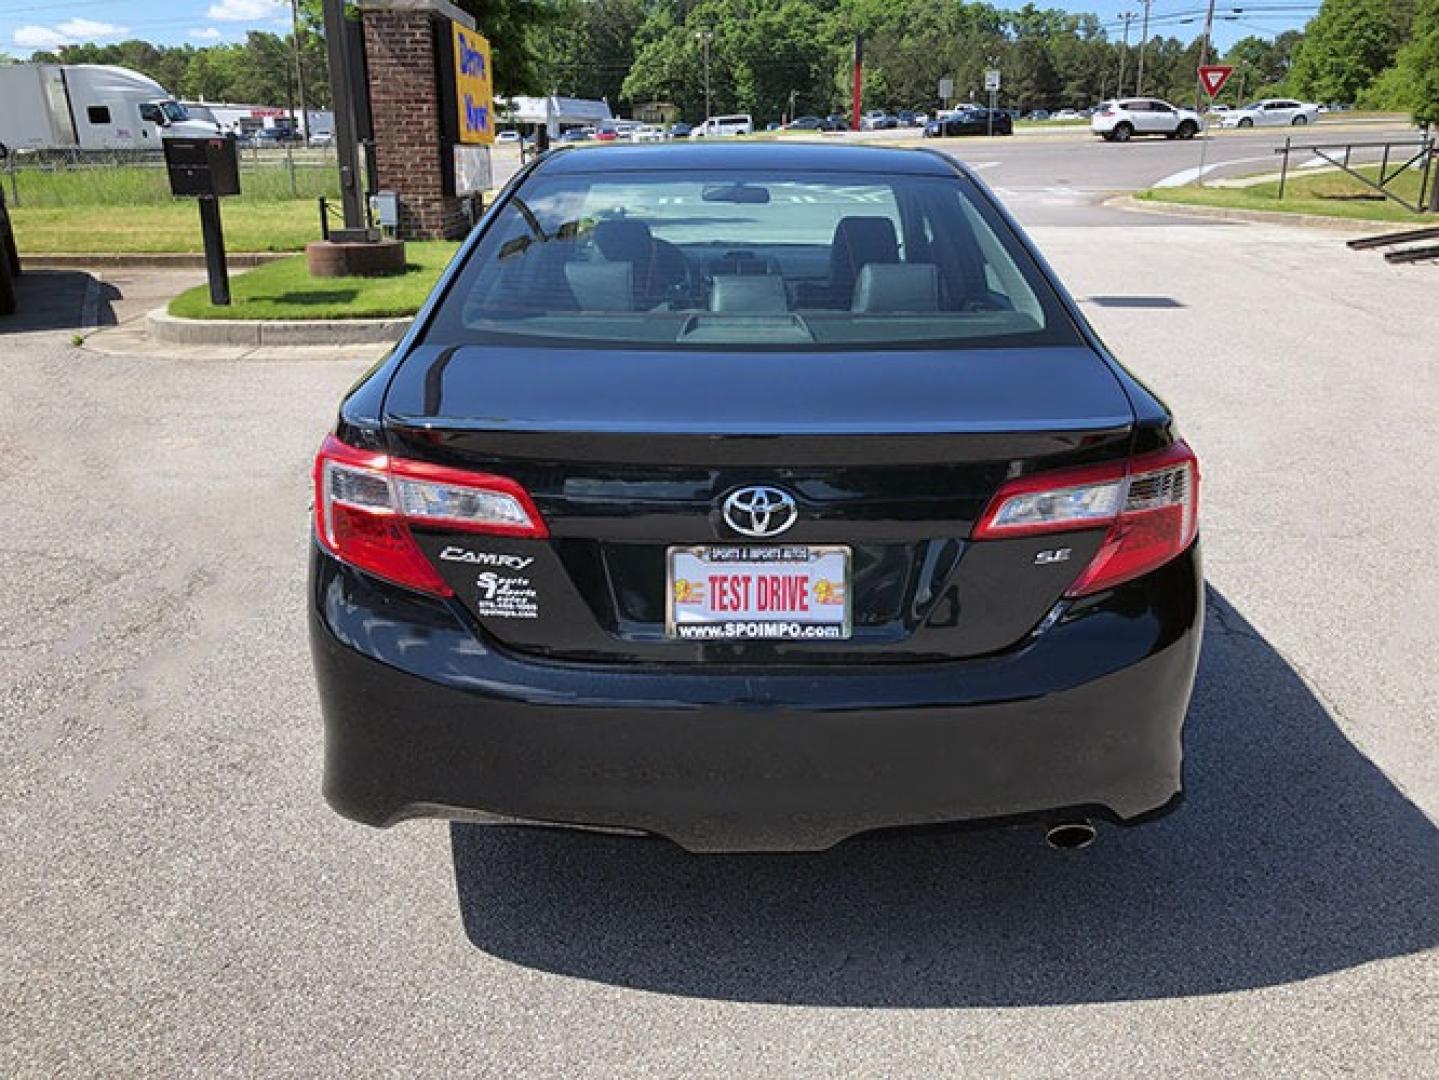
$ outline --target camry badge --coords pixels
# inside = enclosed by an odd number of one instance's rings
[[[758,538],[777,536],[791,527],[797,518],[798,510],[794,498],[782,489],[765,486],[751,486],[738,489],[725,498],[722,507],[723,518],[730,528],[743,535]]]

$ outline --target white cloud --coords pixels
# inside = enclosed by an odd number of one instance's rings
[[[81,18],[72,18],[54,26],[30,25],[18,27],[13,36],[15,44],[22,48],[49,50],[70,44],[120,37],[128,33],[128,28],[108,23]]]
[[[56,29],[73,40],[96,40],[104,38],[121,36],[128,32],[128,28],[108,23],[82,18],[73,18],[59,24]]]
[[[213,41],[218,40],[222,37],[222,33],[217,27],[206,27],[204,28],[193,28],[188,31],[188,36],[193,39],[208,41]]]
[[[206,16],[217,21],[255,21],[278,15],[279,0],[220,0],[207,9]]]
[[[69,39],[54,28],[36,25],[27,25],[16,28],[13,37],[16,45],[23,48],[49,50],[70,43]]]

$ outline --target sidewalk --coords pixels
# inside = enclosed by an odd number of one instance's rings
[[[69,322],[83,339],[83,347],[97,353],[120,356],[141,356],[164,360],[351,361],[375,361],[391,347],[387,344],[299,346],[217,345],[192,345],[155,341],[148,332],[146,316],[153,309],[162,307],[175,295],[205,281],[204,271],[129,267],[110,269],[91,267],[83,291],[76,290],[74,320]]]

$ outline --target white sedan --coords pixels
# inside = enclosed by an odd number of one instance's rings
[[[1320,109],[1317,104],[1302,103],[1292,99],[1265,99],[1228,112],[1222,117],[1221,126],[1228,128],[1250,128],[1258,126],[1302,126],[1318,122]]]
[[[1199,114],[1189,109],[1179,108],[1158,99],[1131,98],[1103,102],[1096,109],[1091,119],[1091,131],[1109,141],[1126,142],[1133,136],[1157,134],[1171,138],[1190,139],[1204,129],[1206,123]]]

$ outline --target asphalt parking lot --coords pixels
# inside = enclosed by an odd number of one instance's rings
[[[818,856],[689,857],[662,842],[418,822],[379,834],[336,818],[319,799],[320,731],[302,624],[310,456],[360,363],[183,361],[98,355],[69,341],[85,315],[122,322],[177,282],[144,273],[26,275],[21,299],[39,307],[0,333],[0,493],[7,511],[0,561],[0,807],[8,857],[0,884],[0,1071],[9,1076],[106,1074],[887,1076],[1434,1075],[1439,1053],[1439,633],[1433,478],[1439,471],[1438,266],[1393,268],[1323,232],[1146,217],[1143,228],[1077,194],[1014,190],[1009,200],[1111,346],[1176,409],[1203,462],[1202,531],[1210,593],[1204,657],[1189,727],[1186,806],[1143,830],[1105,829],[1091,850],[1055,854],[1031,830],[860,838]]]

